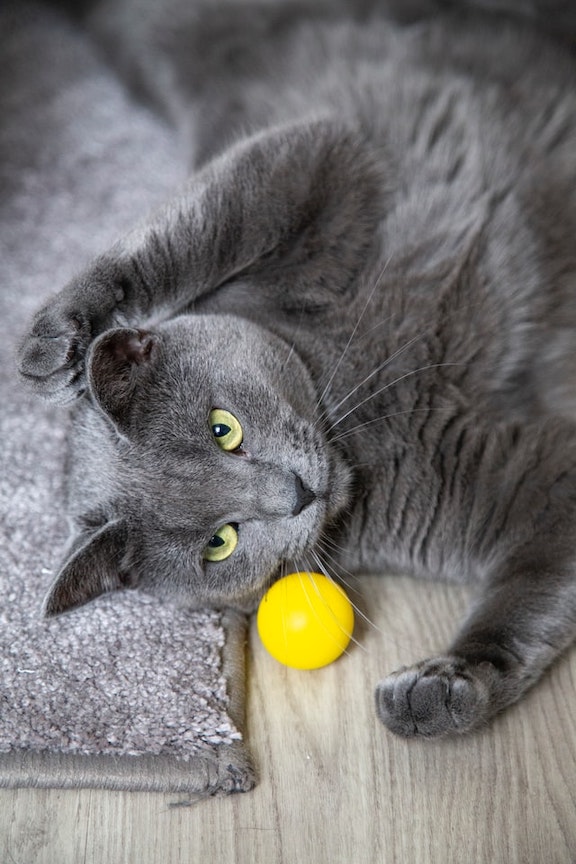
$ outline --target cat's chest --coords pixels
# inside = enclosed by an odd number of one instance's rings
[[[435,365],[421,358],[417,364],[394,363],[387,354],[383,359],[364,367],[355,383],[336,384],[330,396],[326,396],[326,432],[329,446],[338,448],[353,471],[352,496],[347,510],[334,530],[334,543],[342,550],[340,563],[348,570],[356,572],[390,569],[426,575],[450,570],[452,564],[442,558],[442,525],[439,530],[438,506],[450,467],[443,456],[445,429],[460,416],[460,400],[454,396],[452,384],[441,379]]]
[[[428,470],[418,455],[406,447],[392,444],[376,460],[355,463],[353,494],[349,506],[338,522],[327,529],[328,548],[339,551],[331,553],[332,563],[351,573],[379,572],[384,571],[416,574],[422,578],[452,578],[454,567],[453,557],[461,558],[455,548],[453,555],[446,543],[445,531],[439,523],[439,502],[441,498],[441,478]]]

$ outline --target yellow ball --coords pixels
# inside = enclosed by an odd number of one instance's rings
[[[267,651],[278,661],[293,668],[310,670],[324,666],[336,660],[345,650],[350,642],[354,625],[354,615],[352,606],[343,590],[329,578],[317,573],[299,572],[290,574],[273,584],[261,600],[257,615],[257,626],[260,637]]]

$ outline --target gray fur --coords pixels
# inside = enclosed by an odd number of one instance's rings
[[[480,13],[410,14],[411,25],[394,21],[389,6],[366,3],[352,16],[347,3],[151,3],[129,0],[94,15],[90,22],[132,81],[164,104],[190,150],[193,171],[180,196],[117,243],[37,314],[21,347],[21,371],[38,393],[59,404],[75,403],[71,495],[75,536],[45,606],[54,615],[111,589],[136,586],[192,604],[252,605],[272,579],[291,566],[355,571],[398,569],[423,578],[469,580],[478,586],[478,602],[445,655],[388,677],[377,687],[377,714],[397,734],[433,736],[472,730],[519,697],[576,635],[576,483],[575,391],[576,260],[576,71],[570,51],[534,32],[526,22]],[[214,407],[230,410],[241,420],[245,438],[238,452],[222,452],[212,436],[207,416]],[[238,524],[239,544],[229,559],[216,563],[202,561],[202,550],[219,526]],[[526,4],[527,15],[538,15],[538,4]]]

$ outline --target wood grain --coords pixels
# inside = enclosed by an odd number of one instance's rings
[[[179,796],[91,791],[0,790],[0,864],[260,864],[389,864],[445,864],[574,864],[576,857],[576,649],[570,650],[521,704],[512,708],[479,734],[460,740],[439,742],[406,742],[395,738],[377,723],[373,709],[373,686],[384,673],[444,648],[469,600],[468,591],[444,585],[422,585],[403,578],[360,579],[361,597],[355,597],[377,627],[361,625],[356,632],[361,645],[324,671],[300,672],[284,669],[264,653],[253,633],[250,648],[248,714],[249,743],[258,763],[262,780],[253,793],[174,807]]]

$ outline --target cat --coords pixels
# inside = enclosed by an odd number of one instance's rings
[[[331,575],[388,570],[475,584],[478,600],[445,653],[388,676],[376,687],[376,710],[383,723],[398,735],[432,737],[473,731],[520,697],[576,636],[576,350],[576,71],[571,51],[520,20],[460,8],[398,22],[385,3],[157,2],[130,0],[91,12],[90,24],[133,85],[148,93],[172,120],[191,159],[189,179],[180,194],[103,254],[37,312],[19,352],[23,378],[43,398],[71,408],[70,511],[75,533],[43,607],[47,616],[60,614],[107,592],[133,587],[192,606],[231,605],[251,610],[270,583],[289,569],[320,569]]]

